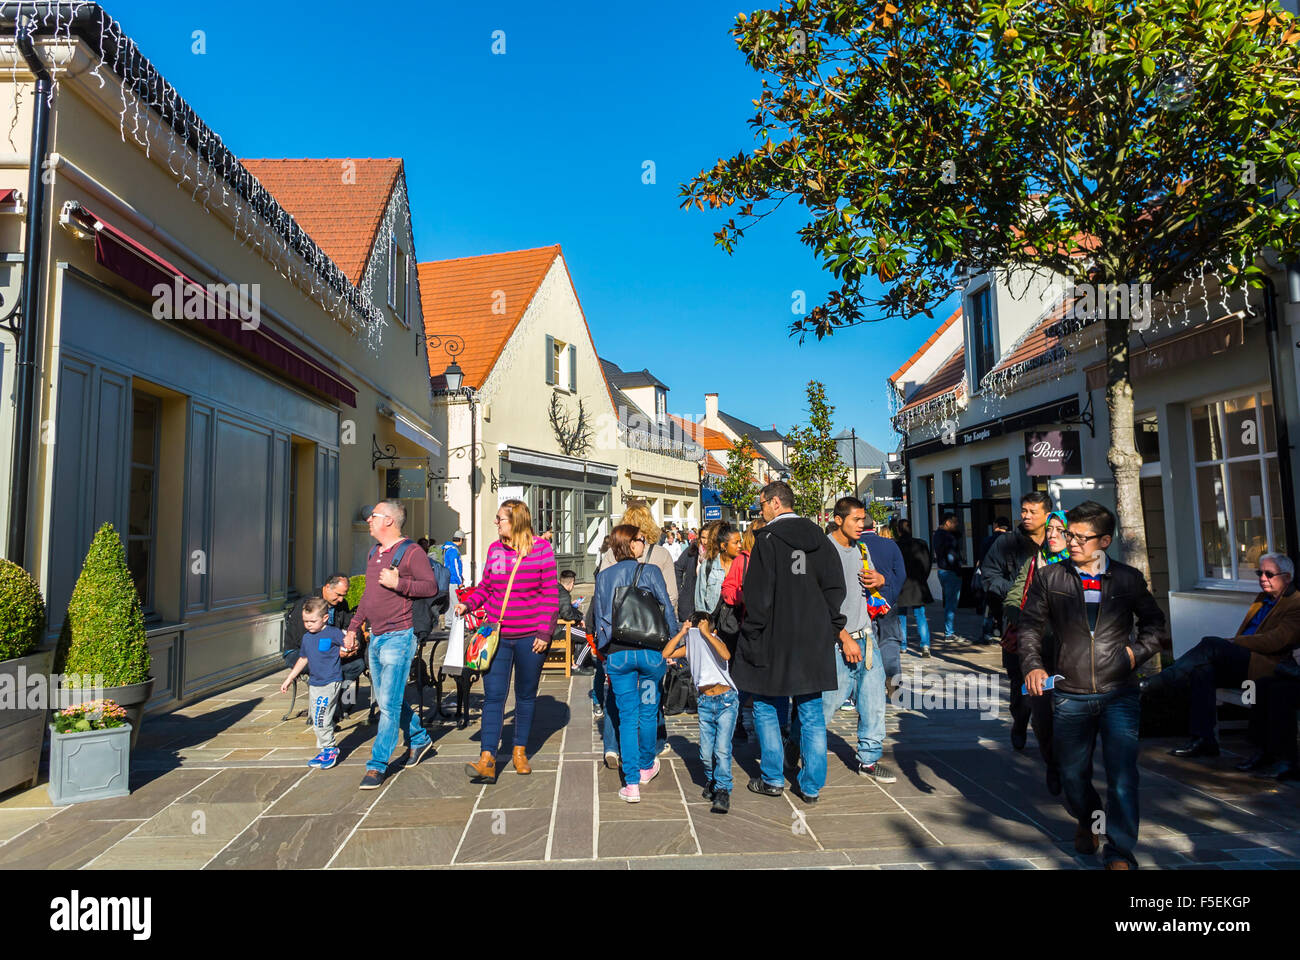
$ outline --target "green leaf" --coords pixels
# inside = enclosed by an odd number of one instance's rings
[[[1144,56],[1141,63],[1143,73],[1148,77],[1152,76],[1155,69],[1155,65],[1151,58]]]

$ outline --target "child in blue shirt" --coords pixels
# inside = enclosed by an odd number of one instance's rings
[[[322,597],[313,597],[304,602],[302,614],[305,631],[300,649],[300,657],[280,688],[284,693],[303,670],[309,671],[309,707],[319,752],[309,763],[312,768],[328,769],[337,763],[340,752],[336,746],[333,729],[335,707],[342,683],[341,650],[352,650],[345,644],[343,632],[337,627],[325,625],[329,605]]]

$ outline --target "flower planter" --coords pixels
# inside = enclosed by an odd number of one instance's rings
[[[143,719],[144,708],[151,696],[154,681],[152,677],[143,682],[124,686],[106,687],[100,692],[89,690],[65,689],[61,690],[60,706],[69,706],[100,698],[111,699],[126,710],[127,715],[126,719],[131,729],[130,748],[135,749]]]
[[[129,759],[132,727],[128,724],[116,728],[59,734],[53,725],[49,726],[51,741],[48,791],[52,804],[63,805],[93,800],[129,795]]]
[[[50,705],[48,695],[40,706],[23,709],[29,689],[24,686],[33,677],[42,676],[48,684],[55,651],[53,646],[27,656],[0,662],[0,688],[6,687],[13,692],[14,702],[12,708],[7,702],[0,711],[0,793],[21,786],[32,787],[37,783],[45,729]]]

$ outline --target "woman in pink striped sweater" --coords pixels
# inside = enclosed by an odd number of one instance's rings
[[[533,533],[530,511],[524,502],[512,499],[502,502],[496,513],[497,540],[488,547],[482,582],[459,594],[455,615],[464,616],[467,611],[484,607],[488,621],[501,624],[499,646],[483,679],[484,699],[481,726],[481,755],[478,763],[465,765],[474,782],[496,782],[496,755],[500,745],[505,705],[513,666],[516,700],[512,762],[518,774],[531,773],[526,751],[542,667],[558,614],[558,580],[556,562],[550,543]],[[513,571],[515,577],[506,603],[507,586]]]

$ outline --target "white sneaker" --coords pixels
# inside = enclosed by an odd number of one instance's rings
[[[619,765],[619,753],[612,751],[607,751],[604,755],[604,764],[607,769],[618,769]]]

